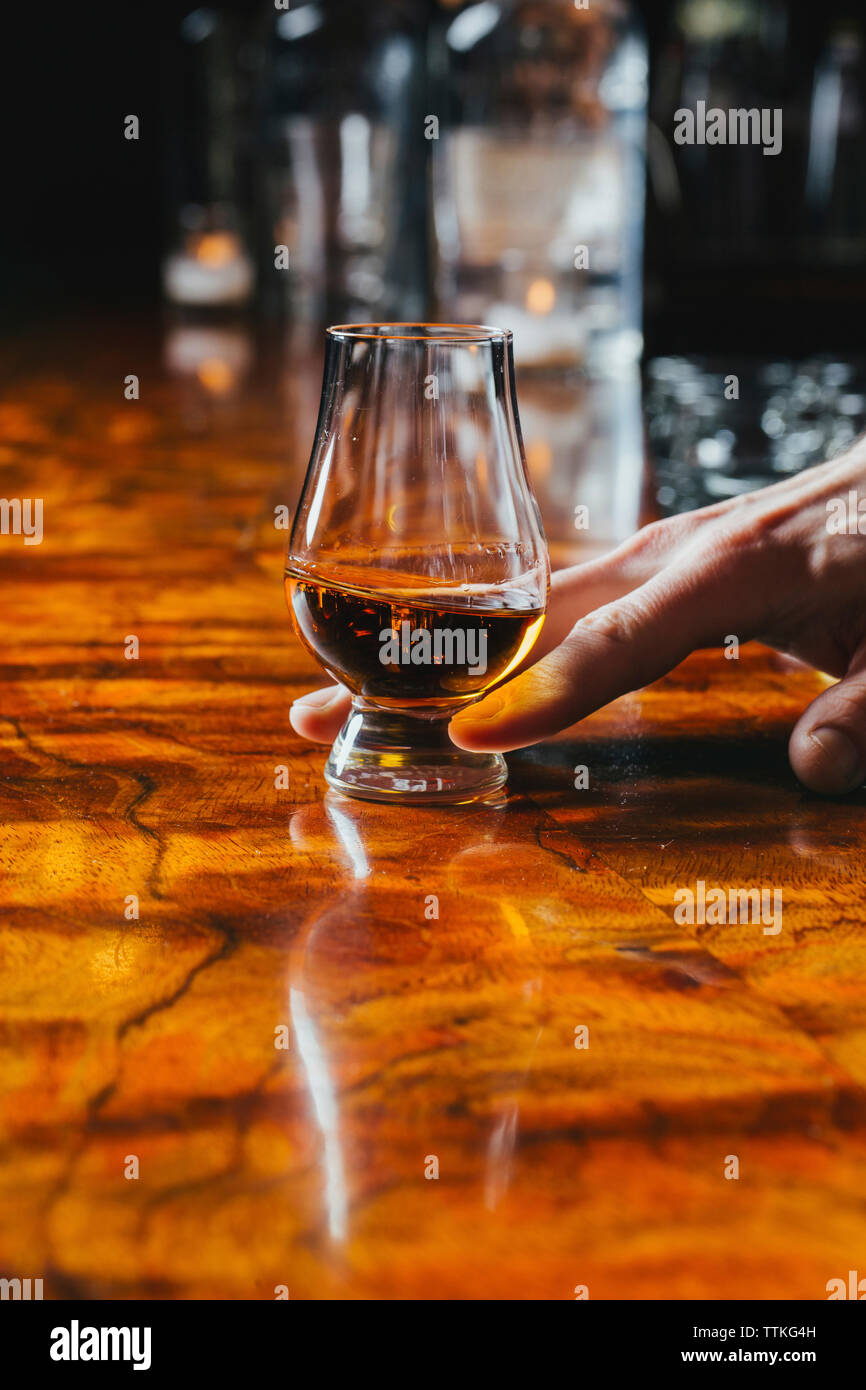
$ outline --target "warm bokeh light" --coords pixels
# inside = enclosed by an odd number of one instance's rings
[[[546,440],[540,439],[527,444],[527,464],[533,477],[544,478],[549,474],[553,458],[551,446]]]
[[[541,278],[533,281],[528,288],[526,299],[526,307],[531,314],[542,315],[549,314],[555,305],[556,301],[556,292],[553,284],[549,279]]]
[[[206,358],[200,362],[197,368],[197,377],[206,390],[216,395],[222,395],[230,391],[235,381],[235,373],[227,362],[219,358]]]
[[[240,251],[238,240],[234,234],[225,232],[203,233],[197,240],[194,249],[195,258],[199,263],[213,268],[217,268],[225,265],[236,259]]]

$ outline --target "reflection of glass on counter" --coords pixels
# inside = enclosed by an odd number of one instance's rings
[[[442,104],[455,106],[433,145],[436,230],[439,254],[438,293],[442,317],[497,322],[514,331],[517,364],[556,367],[637,360],[641,350],[641,271],[647,59],[644,41],[623,2],[601,0],[585,11],[545,0],[509,0],[501,5],[474,4],[449,17],[442,28],[436,64],[445,82]],[[550,307],[540,308],[531,301],[539,285],[550,286]]]
[[[181,377],[194,378],[209,395],[218,396],[229,395],[246,376],[252,360],[252,346],[249,334],[243,328],[209,323],[177,323],[169,327],[164,344],[164,362],[171,373]]]

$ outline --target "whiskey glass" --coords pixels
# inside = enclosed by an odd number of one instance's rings
[[[381,801],[464,804],[502,788],[508,772],[501,754],[465,752],[451,743],[447,724],[457,711],[506,679],[530,652],[544,621],[550,575],[546,541],[526,467],[516,399],[511,332],[482,325],[398,324],[339,325],[328,329],[321,407],[313,449],[289,543],[285,580],[290,611],[298,637],[329,674],[352,692],[352,710],[331,751],[324,774],[330,786],[347,795]]]

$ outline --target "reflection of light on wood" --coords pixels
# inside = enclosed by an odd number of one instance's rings
[[[252,353],[250,337],[245,329],[200,325],[194,326],[184,325],[171,328],[166,336],[164,348],[165,363],[172,373],[199,378],[200,367],[205,364],[205,375],[216,381],[218,391],[229,373],[233,387],[249,368]],[[217,363],[216,371],[213,370],[213,363]]]
[[[307,1083],[324,1143],[323,1161],[325,1177],[325,1199],[330,1233],[333,1239],[339,1241],[345,1237],[348,1223],[348,1201],[344,1159],[339,1131],[340,1114],[334,1081],[328,1066],[328,1056],[308,1014],[305,997],[302,991],[291,987],[289,995],[292,1019],[299,1052],[307,1074]]]
[[[547,440],[535,440],[530,443],[527,449],[527,463],[532,476],[542,479],[546,478],[549,474],[552,462],[552,450]]]
[[[537,279],[532,282],[528,289],[526,299],[526,307],[530,313],[538,315],[545,315],[551,312],[556,302],[556,292],[553,283],[547,279]]]
[[[194,254],[199,263],[214,268],[226,265],[239,256],[240,250],[237,237],[232,234],[223,232],[203,233],[197,240],[194,247]]]
[[[219,358],[206,358],[200,362],[197,368],[197,377],[206,390],[217,395],[222,395],[229,391],[234,384],[235,375],[231,367],[223,360]]]
[[[486,487],[488,482],[488,464],[485,454],[478,454],[476,458],[476,466],[478,482],[481,487]]]
[[[524,940],[530,937],[529,930],[522,915],[516,907],[509,903],[504,901],[499,903],[502,912],[515,939]]]

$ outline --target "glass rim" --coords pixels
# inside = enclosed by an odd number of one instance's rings
[[[478,344],[491,343],[507,343],[513,340],[512,330],[477,324],[445,324],[408,321],[402,322],[340,324],[329,326],[326,331],[328,337],[340,340],[346,339],[376,341]],[[414,330],[423,330],[416,333],[395,331],[394,330]]]

